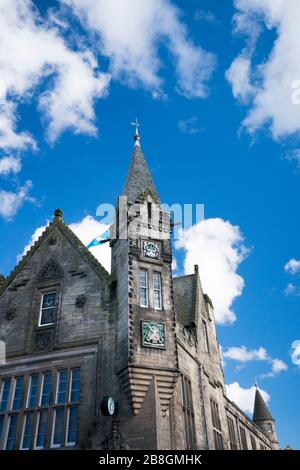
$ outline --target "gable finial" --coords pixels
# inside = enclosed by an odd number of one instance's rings
[[[134,138],[135,144],[136,145],[140,146],[140,137],[139,132],[140,122],[139,124],[137,117],[136,120],[133,122],[131,122],[131,125],[135,127],[135,134]]]
[[[62,210],[58,208],[58,210],[57,208],[54,212],[54,218],[62,220],[63,211]]]

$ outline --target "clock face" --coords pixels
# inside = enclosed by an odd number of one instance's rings
[[[160,257],[160,253],[158,244],[153,242],[144,242],[143,248],[143,252],[144,256],[153,259],[159,259]]]
[[[110,396],[107,396],[103,398],[101,402],[101,411],[104,416],[112,416],[114,415],[116,411],[116,407],[114,399]]]
[[[114,414],[115,409],[115,405],[114,401],[112,397],[108,397],[107,405],[108,411],[111,416]]]

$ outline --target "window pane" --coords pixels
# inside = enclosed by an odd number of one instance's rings
[[[243,450],[248,450],[247,440],[246,435],[245,429],[240,427],[240,431],[242,447]]]
[[[0,411],[6,411],[7,409],[11,381],[10,377],[9,379],[5,379],[2,383],[1,397],[0,402]]]
[[[153,272],[153,283],[154,289],[160,289],[160,273],[155,272],[154,274]]]
[[[140,306],[142,307],[146,307],[148,306],[147,297],[147,291],[144,289],[140,289]]]
[[[148,274],[146,270],[140,270],[139,275],[139,282],[140,290],[139,288],[140,294],[140,306],[143,307],[148,307],[148,278],[147,274]]]
[[[14,394],[12,410],[17,410],[21,408],[23,397],[23,393],[24,377],[18,377],[15,381],[15,389]]]
[[[161,292],[159,291],[154,291],[154,308],[158,310],[162,309],[161,308]]]
[[[154,300],[154,309],[161,310],[162,306],[162,302],[161,285],[161,274],[158,272],[154,272],[153,275],[153,280]]]
[[[232,418],[228,417],[228,424],[230,440],[230,445],[232,450],[237,450],[237,445],[235,429],[234,422]]]
[[[49,292],[51,293],[47,293],[43,294],[42,301],[41,312],[40,325],[44,325],[53,323],[54,319],[55,307],[56,292]]]
[[[184,431],[185,443],[185,449],[193,449],[195,446],[195,436],[194,417],[192,395],[191,383],[189,379],[183,376],[182,377],[181,381],[182,385],[182,405],[184,417],[184,427],[185,433]]]
[[[61,446],[63,440],[64,426],[64,418],[65,412],[64,408],[59,408],[55,410],[55,418],[53,436],[53,440],[52,444],[55,446]]]
[[[223,450],[223,446],[222,437],[221,433],[217,432],[219,431],[214,430],[215,447],[216,450]]]
[[[1,444],[2,433],[4,425],[4,415],[0,415],[0,442]]]
[[[205,352],[207,352],[208,354],[209,350],[208,336],[207,329],[207,325],[205,321],[203,321],[203,330],[204,344]]]
[[[28,413],[24,416],[23,435],[22,445],[21,448],[24,449],[30,449],[32,441],[33,426],[34,414],[35,413]]]
[[[40,324],[43,325],[51,323],[53,323],[54,319],[54,313],[55,309],[53,308],[49,308],[51,309],[43,309],[42,312],[41,320]]]
[[[7,437],[6,446],[5,445],[6,450],[12,450],[14,447],[16,435],[18,420],[18,415],[12,415],[9,420],[9,429]]]
[[[80,400],[79,399],[80,385],[80,369],[78,368],[72,370],[71,390],[70,393],[70,400],[71,402]]]
[[[37,374],[30,376],[30,383],[28,399],[27,407],[32,408],[30,407],[35,407],[37,403],[38,390],[39,386],[39,375]]]
[[[48,405],[49,405],[51,393],[52,385],[52,373],[44,373],[43,376],[43,382],[42,389],[41,400],[40,402],[41,406]]]
[[[42,309],[46,308],[50,308],[55,306],[55,302],[56,292],[51,292],[53,293],[49,293],[43,294]]]
[[[140,270],[140,287],[142,287],[146,288],[147,286],[147,271],[145,270]]]
[[[77,434],[77,426],[78,408],[76,407],[70,407],[69,410],[68,430],[67,439],[67,444],[76,444]]]
[[[64,371],[60,371],[58,374],[58,379],[57,390],[56,403],[65,403],[67,400],[67,384],[68,372],[69,371],[65,370]]]
[[[38,415],[38,424],[36,438],[35,448],[39,448],[40,449],[44,448],[45,444],[46,436],[47,416],[47,411],[41,411]]]

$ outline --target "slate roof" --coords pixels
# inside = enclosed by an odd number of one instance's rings
[[[55,227],[63,233],[66,237],[81,254],[92,268],[103,278],[107,280],[111,280],[111,276],[83,243],[80,240],[75,234],[63,221],[62,217],[55,215],[53,219],[46,228],[42,234],[34,244],[30,248],[12,271],[9,276],[6,277],[4,281],[0,286],[0,296],[5,291],[8,286],[22,269],[48,236]],[[56,209],[55,214],[59,211]]]
[[[128,174],[127,179],[125,184],[124,193],[127,197],[129,202],[136,202],[143,194],[150,191],[155,198],[159,203],[159,197],[153,181],[147,164],[143,153],[141,148],[139,142],[135,144],[132,156]]]
[[[253,419],[254,422],[265,420],[274,420],[258,388],[256,390],[254,406]]]
[[[173,279],[174,297],[174,301],[175,309],[177,317],[177,321],[184,326],[188,326],[192,323],[194,316],[194,310],[193,295],[195,279],[195,274],[190,274],[192,275],[181,276]]]

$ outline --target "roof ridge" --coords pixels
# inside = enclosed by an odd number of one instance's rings
[[[195,276],[195,273],[191,273],[191,274],[182,275],[178,276],[173,276],[173,280],[179,279],[181,278]]]

